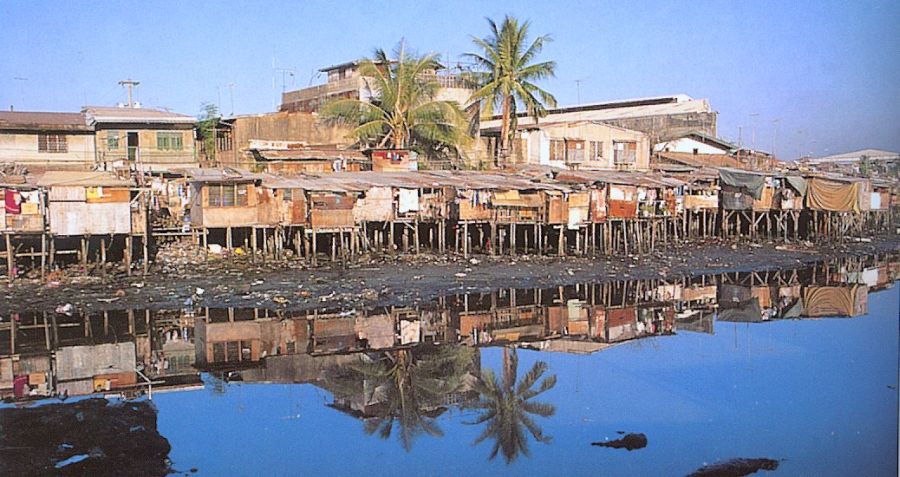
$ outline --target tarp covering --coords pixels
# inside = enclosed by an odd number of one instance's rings
[[[867,294],[867,288],[858,286],[848,287],[821,286],[805,288],[803,297],[805,316],[812,317],[841,316],[849,317],[864,313],[865,303],[863,296]]]
[[[808,184],[807,180],[801,176],[785,176],[786,179],[789,185],[798,191],[802,195],[806,195]]]
[[[730,186],[739,188],[746,189],[754,199],[760,199],[765,185],[766,176],[759,174],[746,171],[741,171],[733,169],[727,169],[723,168],[719,170],[721,182]]]
[[[859,193],[859,182],[846,183],[819,178],[811,178],[808,182],[807,205],[811,209],[835,212],[860,212]]]

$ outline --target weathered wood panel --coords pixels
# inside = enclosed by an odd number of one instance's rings
[[[50,229],[51,233],[62,236],[116,234],[127,234],[131,232],[131,209],[128,202],[118,203],[111,203],[89,204],[85,202],[52,202],[49,207],[50,215]]]

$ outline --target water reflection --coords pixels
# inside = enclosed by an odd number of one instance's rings
[[[550,369],[545,361],[537,361],[525,375],[518,379],[518,355],[515,347],[505,346],[503,350],[503,365],[502,376],[499,381],[491,370],[484,370],[476,385],[480,398],[473,406],[481,410],[476,420],[471,424],[484,425],[484,430],[475,441],[475,445],[491,438],[495,442],[488,459],[494,459],[500,452],[508,464],[521,454],[529,456],[529,447],[526,431],[537,441],[546,444],[550,443],[551,437],[544,434],[540,425],[535,421],[534,417],[549,418],[555,414],[555,407],[551,404],[534,400],[539,395],[553,388],[556,384],[556,375],[543,376]]]
[[[484,427],[476,442],[493,441],[491,457],[501,454],[508,463],[529,452],[529,441],[550,442],[541,428],[541,420],[554,416],[554,405],[536,399],[556,384],[556,378],[545,362],[538,362],[521,377],[518,372],[518,348],[567,353],[594,353],[620,344],[690,332],[714,334],[716,321],[758,323],[789,319],[859,316],[866,313],[868,292],[889,286],[900,276],[900,266],[890,257],[848,258],[808,268],[776,272],[734,273],[677,280],[626,280],[543,289],[507,289],[489,293],[450,295],[421,307],[387,307],[365,310],[324,309],[304,311],[226,308],[200,308],[184,310],[130,310],[84,313],[17,313],[0,321],[0,396],[12,400],[92,394],[133,395],[204,387],[200,372],[219,378],[216,385],[228,393],[228,380],[265,383],[307,383],[324,390],[332,397],[327,406],[360,420],[365,432],[386,439],[395,438],[402,448],[410,450],[418,437],[443,435],[438,418],[452,408],[475,413],[470,421]],[[503,364],[500,372],[481,368],[481,348],[503,346]]]
[[[425,434],[436,437],[444,435],[435,419],[446,411],[448,406],[467,402],[473,399],[473,384],[476,380],[477,370],[475,358],[476,354],[472,348],[457,345],[427,346],[369,354],[358,354],[356,360],[337,367],[326,375],[324,387],[334,393],[333,407],[363,420],[366,433],[377,435],[384,439],[390,438],[396,426],[397,438],[404,449],[410,450],[416,437]]]

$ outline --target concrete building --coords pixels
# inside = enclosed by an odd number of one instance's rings
[[[287,160],[296,159],[315,160],[327,162],[330,171],[331,161],[341,158],[341,150],[348,148],[353,141],[347,137],[350,130],[339,126],[330,126],[319,121],[317,115],[309,112],[278,112],[265,114],[236,116],[220,120],[216,128],[216,150],[214,156],[207,154],[207,163],[225,167],[252,168],[263,162],[268,162],[272,157],[260,157],[259,151],[284,151],[307,152],[303,156],[293,157],[289,154],[280,154],[285,157],[276,159]],[[356,156],[357,152],[346,152],[343,157]]]
[[[194,131],[197,122],[194,117],[166,111],[139,107],[106,107],[90,106],[82,109],[88,124],[95,132],[97,163],[105,170],[122,169],[129,169],[141,172],[167,172],[173,169],[188,167],[194,167],[199,164],[195,149]]]
[[[542,122],[519,127],[519,138],[513,146],[510,162],[514,164],[530,164],[572,169],[644,171],[649,169],[650,141],[646,134],[603,123],[588,121],[556,122]],[[486,139],[488,150],[493,152],[499,139],[500,129],[495,128],[481,130],[482,137]]]
[[[726,154],[739,149],[737,146],[721,139],[699,132],[694,131],[686,134],[681,134],[665,140],[656,143],[653,148],[654,152],[668,152],[696,154]]]
[[[540,122],[559,123],[582,121],[600,122],[632,130],[644,132],[649,138],[652,145],[665,139],[694,132],[700,132],[708,136],[715,137],[717,133],[717,112],[713,111],[707,99],[697,99],[682,94],[678,95],[587,104],[551,109],[546,117],[541,118]],[[501,127],[500,116],[495,116],[481,123],[482,131]],[[535,120],[524,113],[519,113],[517,123],[521,126],[533,125]]]
[[[0,163],[15,163],[23,165],[32,170],[49,169],[90,170],[95,164],[94,132],[82,113],[38,112],[5,112],[0,112]]]
[[[316,112],[328,101],[336,99],[356,99],[368,101],[377,95],[369,78],[360,75],[359,68],[364,60],[356,60],[320,69],[319,71],[327,76],[326,83],[297,90],[283,93],[280,111],[287,111]],[[436,99],[441,100],[456,100],[463,108],[470,104],[471,89],[466,87],[464,80],[458,72],[447,69],[428,71],[424,76],[439,83],[441,88]]]
[[[892,176],[897,177],[900,172],[900,153],[875,149],[864,149],[861,150],[817,158],[805,158],[800,161],[801,165],[814,170],[828,172],[835,172],[853,175]]]

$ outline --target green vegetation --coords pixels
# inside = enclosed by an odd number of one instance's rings
[[[477,53],[467,53],[467,57],[475,61],[481,71],[475,72],[473,78],[477,86],[472,98],[482,102],[484,116],[492,116],[496,108],[500,108],[501,120],[500,145],[500,158],[505,159],[510,153],[510,145],[515,136],[517,125],[517,111],[520,105],[524,107],[529,115],[537,119],[546,115],[548,107],[555,107],[557,103],[553,95],[537,86],[536,82],[554,76],[556,64],[552,61],[534,62],[547,42],[553,41],[549,35],[538,36],[531,44],[527,44],[530,22],[521,22],[513,16],[506,16],[500,25],[489,18],[490,34],[484,38],[473,37],[473,42],[481,51]]]
[[[393,58],[389,58],[385,50],[376,50],[373,59],[364,60],[359,67],[360,75],[367,78],[374,96],[371,102],[358,99],[337,99],[325,105],[322,111],[322,118],[328,123],[351,127],[350,137],[354,139],[363,147],[413,149],[420,152],[433,151],[458,152],[460,147],[468,143],[467,122],[464,113],[457,102],[436,99],[441,86],[432,73],[441,67],[438,56],[433,54],[421,56],[407,53],[401,43]]]

